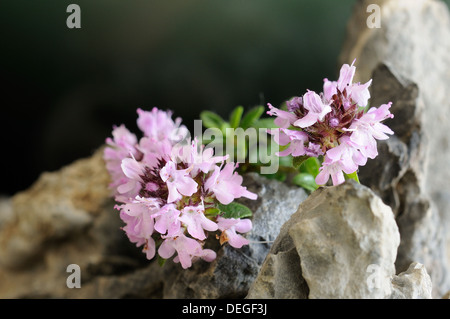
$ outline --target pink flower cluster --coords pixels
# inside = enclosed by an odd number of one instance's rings
[[[334,186],[343,183],[345,178],[343,173],[351,174],[357,171],[358,167],[366,164],[368,158],[374,159],[378,154],[376,140],[388,139],[388,134],[393,134],[392,130],[380,122],[393,116],[389,110],[392,103],[384,104],[377,108],[372,106],[367,112],[365,112],[370,96],[369,87],[372,80],[364,84],[358,83],[352,83],[356,68],[353,61],[352,65],[345,64],[341,67],[339,79],[335,82],[324,78],[323,92],[319,94],[313,91],[308,91],[301,97],[295,97],[287,102],[287,111],[276,108],[269,104],[268,114],[276,116],[275,123],[279,128],[268,131],[274,135],[275,142],[286,148],[276,155],[283,156],[291,155],[295,157],[301,156],[318,157],[323,156],[323,162],[315,181],[319,185],[325,185],[331,177]]]
[[[140,140],[123,125],[114,128],[112,133],[113,137],[106,140],[107,146],[104,151],[104,159],[112,180],[110,185],[114,193],[121,219],[126,224],[123,228],[130,241],[143,248],[147,258],[151,259],[158,253],[161,258],[168,259],[176,253],[175,262],[180,262],[183,268],[191,267],[193,260],[200,258],[209,262],[216,258],[216,253],[210,249],[203,248],[208,232],[220,231],[220,243],[228,242],[233,247],[240,248],[249,241],[238,233],[245,233],[251,230],[252,224],[249,219],[227,218],[217,208],[219,204],[228,205],[236,198],[243,197],[256,199],[256,194],[252,193],[242,186],[243,178],[234,171],[237,166],[233,163],[225,163],[227,157],[214,157],[212,149],[206,149],[195,140],[190,140],[188,131],[179,118],[173,121],[171,112],[166,112],[153,107],[152,111],[137,110],[138,116],[137,125],[144,135]]]

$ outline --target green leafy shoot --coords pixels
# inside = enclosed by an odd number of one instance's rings
[[[306,173],[299,173],[298,175],[294,176],[293,180],[292,178],[292,183],[305,189],[309,191],[313,191],[317,189],[318,187],[316,183],[315,182],[315,178],[313,175]]]
[[[240,125],[244,130],[248,128],[253,126],[260,118],[264,112],[265,109],[264,106],[258,106],[251,109],[247,112],[245,114],[241,121]]]
[[[314,178],[318,175],[321,164],[318,158],[314,157],[309,157],[304,161],[300,167],[300,171],[306,173],[310,174],[310,175],[314,176]]]
[[[216,130],[220,131],[222,137],[219,141],[213,133],[214,138],[203,140],[204,144],[210,147],[218,147],[223,150],[234,150],[234,157],[230,160],[244,164],[238,169],[242,172],[247,171],[257,171],[257,168],[261,165],[259,153],[260,138],[259,133],[261,129],[275,128],[274,118],[260,118],[266,109],[262,106],[257,106],[250,109],[244,113],[244,106],[237,106],[230,114],[228,122],[218,115],[210,111],[205,111],[201,112],[200,117],[205,128]],[[249,128],[256,128],[256,141],[247,136],[243,138],[237,138],[242,134],[247,134]],[[231,128],[234,130],[228,131],[226,128]],[[270,150],[270,140],[267,146]]]
[[[205,211],[205,216],[208,217],[212,218],[216,216],[221,212],[219,208],[214,208],[215,207],[211,208],[207,208]]]
[[[167,259],[162,258],[161,256],[157,255],[157,261],[160,267],[163,267],[165,264],[167,260]]]
[[[238,169],[241,174],[247,172],[256,172],[267,178],[290,183],[302,187],[308,191],[313,191],[319,187],[315,182],[315,178],[319,172],[320,160],[316,158],[305,156],[296,157],[288,156],[279,157],[275,155],[275,151],[282,151],[289,146],[282,146],[276,145],[278,149],[273,149],[273,137],[267,135],[267,141],[262,142],[258,134],[256,143],[247,137],[241,140],[237,136],[237,129],[241,129],[245,131],[250,128],[254,128],[259,132],[260,129],[268,129],[277,128],[273,117],[261,118],[264,113],[265,108],[261,106],[254,107],[245,112],[243,106],[238,106],[230,113],[228,122],[218,115],[210,111],[204,111],[200,114],[203,124],[206,128],[220,130],[222,134],[222,140],[213,139],[212,141],[205,141],[205,145],[212,146],[221,146],[223,150],[234,150],[234,157],[230,160],[241,163]],[[267,165],[269,158],[279,161],[279,168],[277,172],[270,174],[261,174],[261,167]],[[212,210],[206,213],[208,217],[213,217],[220,213],[225,212],[226,216],[237,214],[236,212],[240,208],[234,207],[218,207],[218,210]],[[234,133],[227,137],[227,128],[232,128]],[[251,215],[251,210],[241,209]],[[355,178],[351,176],[349,178]]]
[[[246,206],[242,204],[236,202],[232,202],[231,204],[225,205],[219,203],[218,208],[223,214],[222,216],[225,218],[236,218],[234,219],[243,218],[247,218],[252,216],[252,211]]]
[[[258,128],[267,129],[271,129],[279,127],[274,123],[274,118],[261,118],[254,122],[253,127]]]
[[[297,169],[299,169],[302,164],[308,159],[309,159],[309,156],[299,156],[297,157],[293,157],[292,162],[292,166]]]
[[[239,106],[235,108],[230,115],[229,121],[230,125],[231,128],[235,128],[239,127],[244,110],[245,109],[241,106]]]
[[[299,174],[293,177],[292,182],[294,184],[304,188],[309,191],[314,191],[319,187],[315,181],[315,177],[319,174],[320,163],[318,159],[314,157],[308,157],[302,159],[301,164],[298,166]],[[298,158],[297,162],[301,160]],[[295,160],[297,158],[294,158],[294,162]]]
[[[344,173],[344,176],[346,180],[350,179],[354,180],[358,183],[360,183],[359,178],[356,170],[355,172],[354,172],[350,174],[348,174]]]
[[[207,128],[218,128],[222,130],[222,128],[225,123],[221,116],[213,112],[209,111],[202,111],[200,114],[200,119],[202,120],[202,124]]]

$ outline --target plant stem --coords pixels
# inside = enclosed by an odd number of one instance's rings
[[[360,183],[358,175],[356,170],[355,172],[354,172],[350,174],[345,174],[344,172],[345,179],[351,179],[355,180],[359,185]]]

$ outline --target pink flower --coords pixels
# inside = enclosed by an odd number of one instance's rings
[[[166,182],[169,192],[167,200],[168,203],[171,203],[182,198],[182,195],[186,196],[190,196],[197,192],[197,184],[189,175],[191,168],[181,170],[177,170],[175,162],[170,161],[160,170],[160,175],[163,181]]]
[[[373,107],[359,119],[356,119],[351,125],[347,131],[353,132],[350,137],[350,142],[361,151],[362,154],[367,157],[372,159],[376,157],[378,153],[375,139],[382,140],[388,139],[387,134],[394,134],[394,132],[388,127],[380,122],[385,119],[394,117],[389,110],[392,104],[391,101],[390,103],[382,105],[378,108]]]
[[[357,149],[353,147],[349,137],[347,136],[343,136],[340,141],[341,144],[327,151],[325,158],[319,173],[316,178],[316,182],[318,185],[322,185],[326,184],[330,176],[331,176],[334,185],[342,184],[345,180],[343,173],[350,174],[357,171],[358,167],[366,164],[367,158]]]
[[[274,129],[267,131],[274,136],[274,141],[278,144],[284,146],[290,143],[289,147],[284,150],[285,151],[275,153],[278,156],[286,156],[292,154],[292,156],[300,156],[304,155],[307,151],[305,145],[308,141],[308,136],[305,132],[280,128],[281,129]]]
[[[144,248],[148,259],[152,259],[155,254],[155,243],[151,236],[154,231],[154,220],[152,215],[158,211],[159,205],[156,199],[154,202],[148,201],[144,204],[141,202],[137,201],[120,206],[121,210],[120,217],[126,224],[123,229],[132,243],[133,242],[140,246],[145,243],[147,245]]]
[[[328,182],[330,175],[332,179],[333,185],[337,185],[341,184],[346,180],[342,171],[343,169],[341,161],[337,161],[333,162],[333,161],[326,157],[319,170],[319,174],[316,176],[315,181],[317,185],[324,185]]]
[[[296,116],[293,125],[299,127],[299,131],[288,130],[285,123],[279,128],[268,131],[274,138],[275,143],[288,147],[276,154],[280,156],[291,156],[295,157],[304,156],[318,157],[324,154],[324,160],[316,178],[316,184],[325,185],[331,176],[334,186],[345,181],[345,174],[351,174],[356,172],[359,166],[365,165],[368,158],[375,158],[378,154],[376,140],[383,140],[388,138],[388,134],[393,134],[392,130],[381,122],[386,119],[394,117],[389,110],[391,103],[384,104],[377,108],[372,107],[366,114],[364,109],[368,104],[370,93],[369,88],[373,80],[364,83],[353,83],[356,71],[355,59],[351,65],[345,64],[341,67],[338,81],[330,81],[325,77],[323,85],[323,93],[319,94],[309,90],[302,98],[294,97],[287,103],[290,113],[282,115],[282,119],[289,119],[288,123],[292,124],[290,114]],[[269,115],[277,114],[269,111]]]
[[[367,83],[363,84],[354,84],[351,86],[349,95],[354,102],[358,105],[362,107],[368,106],[367,105],[370,98],[370,92],[368,88],[371,84],[372,80],[369,80]]]
[[[140,197],[139,195],[134,198],[133,203],[138,203],[145,207],[149,208],[151,210],[156,210],[160,208],[161,200],[157,198]]]
[[[154,226],[153,214],[157,212],[158,208],[154,208],[152,209],[146,206],[139,203],[134,202],[122,206],[122,213],[123,213],[121,217],[125,217],[127,224],[124,228],[127,234],[131,234],[138,237],[148,239],[153,234]]]
[[[215,166],[212,175],[206,180],[205,184],[205,188],[210,191],[214,193],[218,201],[225,205],[230,203],[236,198],[242,197],[246,197],[253,200],[257,198],[257,195],[247,190],[247,188],[242,186],[243,178],[236,172],[233,173],[235,167],[234,163],[228,163],[222,170],[217,166]]]
[[[314,144],[316,143],[309,142],[308,145],[305,150],[305,155],[312,157],[317,157],[324,154],[322,150],[321,151],[321,146],[318,144]]]
[[[123,204],[115,207],[120,210],[120,217],[125,224],[123,228],[129,240],[139,246],[144,246],[143,251],[148,259],[152,259],[156,253],[156,241],[159,245],[158,252],[161,257],[168,258],[177,253],[173,261],[180,262],[183,268],[191,267],[193,261],[200,258],[211,263],[216,257],[214,250],[202,248],[208,232],[215,232],[219,227],[216,222],[205,215],[204,201],[214,208],[220,201],[226,205],[236,198],[243,196],[256,200],[256,195],[248,191],[242,184],[243,178],[235,171],[233,162],[223,166],[228,156],[214,156],[213,149],[205,149],[203,145],[199,145],[196,138],[191,142],[186,128],[180,124],[182,119],[171,120],[171,112],[165,112],[155,108],[149,113],[138,108],[138,126],[145,135],[139,140],[122,125],[113,129],[113,137],[106,140],[108,146],[104,153],[106,165],[112,179],[111,187],[115,188],[115,200]]]
[[[181,232],[178,236],[166,238],[162,243],[158,250],[158,254],[163,258],[167,259],[171,257],[176,251],[178,256],[174,259],[174,263],[179,261],[184,269],[191,267],[192,263],[192,259],[195,257],[199,257],[207,261],[211,261],[215,259],[216,255],[214,251],[207,249],[203,250],[199,242],[198,243],[195,239],[189,238],[182,233]]]
[[[341,161],[341,165],[344,169],[347,174],[355,172],[358,168],[358,166],[363,166],[367,163],[367,158],[356,148],[351,144],[349,136],[343,136],[340,140],[340,145],[331,149],[327,151],[326,156],[333,162]]]
[[[244,245],[248,245],[249,241],[245,238],[236,232],[243,233],[249,232],[252,228],[252,224],[250,219],[244,219],[224,218],[219,216],[217,220],[218,229],[222,231],[220,238],[220,243],[222,244],[228,242],[231,246],[236,248],[240,248]]]
[[[297,119],[293,124],[298,127],[303,128],[310,126],[314,124],[318,121],[322,121],[325,115],[331,112],[331,108],[329,104],[324,104],[320,96],[312,91],[308,91],[303,97],[303,102],[304,108],[309,111],[305,116],[300,119]]]
[[[274,120],[274,123],[278,126],[282,128],[287,128],[294,123],[297,119],[295,115],[289,112],[285,111],[279,109],[274,107],[269,103],[268,105],[269,109],[270,110],[266,113],[272,116],[274,115],[278,117]]]
[[[153,259],[156,253],[156,247],[154,239],[150,237],[151,238],[146,239],[145,244],[143,250],[144,253],[145,251],[146,257],[149,260]]]
[[[146,137],[154,138],[156,140],[160,141],[165,140],[169,140],[174,143],[180,141],[186,137],[189,131],[187,129],[184,125],[181,125],[181,118],[177,118],[174,123],[171,117],[173,112],[158,110],[155,106],[151,112],[140,109],[137,110],[138,116],[137,125],[142,131]]]
[[[187,206],[182,210],[182,214],[178,221],[180,221],[187,226],[187,230],[190,235],[195,238],[202,240],[206,239],[205,232],[204,230],[211,231],[215,231],[219,228],[216,223],[208,219],[204,214],[204,208],[203,204],[198,206]]]
[[[121,160],[125,157],[129,157],[131,154],[136,155],[136,149],[137,139],[135,134],[132,134],[123,124],[118,127],[114,127],[112,132],[113,138],[106,138],[106,144],[110,146],[105,149],[104,154],[104,159],[107,161],[114,161],[118,164],[119,168]]]
[[[372,121],[379,122],[389,118],[393,118],[394,116],[395,115],[391,114],[389,110],[392,105],[392,102],[389,102],[389,103],[381,105],[381,106],[377,108],[375,107],[370,108],[368,112],[364,115],[368,118],[372,118]],[[392,129],[391,131],[388,127],[387,130],[389,134],[393,134]],[[384,136],[384,138],[388,139],[388,136]],[[382,129],[385,130],[386,128]]]
[[[352,101],[358,105],[362,107],[366,106],[370,97],[370,93],[368,88],[371,84],[372,80],[370,80],[364,84],[356,83],[352,83],[356,71],[356,67],[354,65],[355,59],[351,65],[345,64],[341,67],[340,71],[340,75],[338,81],[334,82],[328,81],[328,79],[324,79],[324,98],[329,101],[330,101],[333,95],[336,94],[338,89],[341,93],[342,92],[346,91],[346,97],[343,101],[344,105],[344,109],[346,110],[352,105]]]
[[[187,164],[193,168],[190,173],[192,177],[195,177],[200,171],[204,173],[208,173],[217,163],[221,163],[229,157],[229,155],[223,156],[214,156],[214,150],[210,148],[205,149],[204,145],[198,145],[198,141],[195,137],[191,144],[185,145],[176,145],[173,150],[171,158],[175,162],[182,162]]]
[[[300,108],[303,104],[303,102],[302,97],[294,97],[287,101],[286,102],[286,106],[288,111],[290,112],[294,112],[300,109]],[[294,122],[296,119],[293,118]],[[271,105],[270,103],[267,105]],[[279,126],[281,125],[276,124]]]
[[[362,107],[366,107],[370,98],[370,92],[368,88],[371,84],[373,80],[370,80],[364,84],[357,83],[353,84],[347,83],[347,80],[342,80],[341,85],[342,89],[346,91],[347,98],[343,100],[344,104],[344,108],[347,110],[353,102]],[[338,82],[332,81],[327,80],[329,79],[324,79],[323,93],[325,101],[331,101],[333,95],[337,94]],[[349,75],[347,70],[345,73],[347,78],[351,75],[351,71]]]
[[[130,179],[139,181],[141,180],[141,176],[143,173],[143,165],[137,161],[136,160],[135,158],[126,158],[122,160],[121,166],[122,170],[126,177],[130,178]]]
[[[209,249],[203,249],[195,255],[193,256],[193,260],[200,258],[207,262],[211,262],[216,259],[216,254],[213,250]],[[178,258],[174,258],[174,261],[178,260],[176,259]]]
[[[154,229],[161,234],[169,236],[174,236],[180,232],[181,227],[181,223],[179,219],[181,212],[177,210],[174,204],[166,204],[154,215],[155,221]]]
[[[117,188],[118,193],[124,197],[128,197],[133,198],[138,194],[141,188],[141,180],[142,182],[141,176],[143,173],[143,165],[137,161],[133,158],[126,158],[122,160],[121,167],[123,173],[127,178],[126,182],[121,184]]]
[[[123,173],[121,166],[123,159],[129,157],[132,155],[136,156],[138,152],[136,149],[137,139],[135,135],[129,132],[124,125],[118,127],[114,127],[112,134],[114,138],[106,138],[106,144],[110,147],[106,147],[104,151],[103,157],[106,163],[106,167],[111,177],[111,181],[110,188],[116,188],[121,184],[125,184],[128,182],[128,178]]]
[[[329,81],[326,77],[324,80],[323,90],[324,98],[327,101],[331,101],[333,96],[333,95],[337,94],[337,82],[335,81]]]
[[[356,58],[351,65],[345,64],[341,67],[340,71],[340,75],[338,80],[337,83],[337,89],[342,92],[343,92],[346,87],[351,85],[354,76],[356,71],[356,67],[354,65]]]
[[[157,140],[154,138],[144,137],[140,139],[138,146],[137,144],[137,148],[143,155],[141,161],[144,164],[149,167],[155,167],[158,163],[160,159],[170,160],[168,154],[170,154],[172,149],[172,144],[167,140]]]

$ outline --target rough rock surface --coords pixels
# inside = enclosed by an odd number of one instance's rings
[[[378,105],[387,100],[394,102],[391,110],[395,117],[387,122],[396,134],[390,139],[378,142],[379,155],[376,159],[369,161],[366,166],[361,168],[359,176],[362,182],[376,192],[393,209],[401,235],[401,241],[396,262],[397,272],[405,271],[413,261],[418,261],[424,264],[427,268],[433,281],[437,286],[434,293],[436,298],[446,291],[446,286],[448,279],[448,262],[446,258],[446,246],[445,227],[434,203],[426,191],[425,168],[429,156],[426,152],[428,143],[423,127],[424,103],[420,97],[417,85],[394,74],[392,70],[384,64],[374,70],[373,78],[374,82],[372,90],[374,103]]]
[[[424,267],[410,268],[407,273],[395,276],[395,261],[400,240],[399,232],[391,209],[376,195],[368,188],[353,181],[349,181],[336,187],[323,187],[313,193],[300,205],[298,210],[282,228],[263,265],[259,274],[249,291],[247,298],[359,298],[431,298],[431,281]]]
[[[107,186],[109,179],[101,155],[100,151],[90,158],[80,160],[56,172],[42,174],[31,188],[4,201],[4,205],[0,206],[0,213],[2,220],[0,226],[0,296],[4,298],[29,297],[59,297],[64,289],[69,290],[66,286],[66,279],[69,274],[66,270],[69,264],[78,264],[82,269],[82,280],[87,281],[93,276],[113,273],[119,274],[139,266],[139,257],[134,246],[126,242],[123,234],[120,229],[121,224],[118,215],[114,213],[113,206]]]
[[[423,265],[418,263],[412,263],[406,271],[401,273],[397,276],[392,279],[392,292],[391,299],[420,299],[425,297],[431,298],[432,284],[431,279]]]
[[[218,258],[213,263],[197,262],[190,270],[183,270],[179,264],[168,262],[161,268],[156,261],[148,261],[138,248],[130,243],[121,229],[122,224],[107,187],[109,180],[102,158],[102,151],[98,150],[92,157],[80,160],[56,172],[44,173],[31,188],[12,197],[0,200],[0,298],[149,298],[209,298],[244,297],[247,293],[249,286],[256,276],[266,255],[284,222],[296,211],[298,206],[307,196],[301,188],[288,186],[276,181],[270,181],[255,174],[248,174],[245,178],[246,185],[260,196],[257,201],[243,200],[254,212],[253,229],[247,236],[253,243],[242,249],[235,249],[228,245],[218,248]],[[70,289],[65,285],[69,274],[66,270],[69,264],[79,264],[81,272],[81,289]]]
[[[450,128],[450,101],[447,97],[447,89],[450,85],[450,54],[450,16],[448,8],[442,1],[432,0],[360,0],[356,4],[347,28],[347,36],[340,58],[341,63],[348,63],[356,59],[357,70],[356,81],[366,82],[373,74],[372,105],[376,106],[392,100],[395,118],[390,123],[395,126],[396,137],[380,144],[380,156],[365,168],[369,178],[361,178],[363,183],[374,188],[393,209],[396,215],[402,238],[397,263],[397,271],[405,271],[412,261],[419,261],[425,265],[432,278],[435,297],[440,297],[450,289],[450,184],[450,153],[448,132]],[[367,9],[369,4],[377,4],[380,8],[381,28],[369,28],[366,23],[369,16]],[[380,64],[385,64],[396,77],[386,77],[386,72],[382,70],[375,71]],[[373,169],[376,164],[379,170]],[[375,170],[381,174],[373,174]]]
[[[219,250],[218,258],[210,264],[204,262],[195,264],[190,270],[180,270],[180,265],[174,265],[178,269],[174,274],[172,269],[163,270],[164,274],[161,285],[163,286],[162,297],[167,298],[241,298],[245,297],[251,284],[256,277],[267,254],[281,227],[297,209],[300,202],[306,199],[307,195],[304,190],[297,187],[290,187],[280,182],[267,180],[253,173],[246,175],[245,185],[252,191],[258,193],[258,200],[254,201],[244,199],[239,201],[252,209],[253,213],[253,230],[246,235],[251,244],[240,249],[235,249],[227,244]]]

